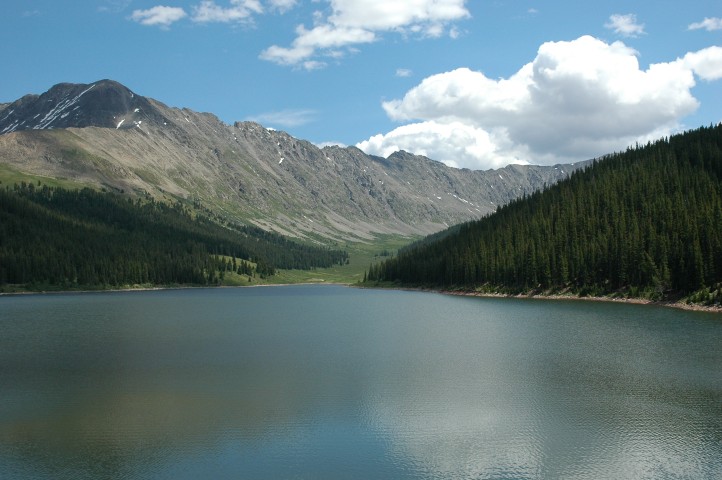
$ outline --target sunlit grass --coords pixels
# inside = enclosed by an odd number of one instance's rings
[[[42,185],[46,185],[49,187],[59,187],[67,189],[76,189],[89,186],[78,182],[66,179],[49,177],[22,172],[6,164],[0,163],[0,188],[10,187],[12,189],[15,184],[20,184],[24,182],[27,184],[32,184],[37,186]]]
[[[337,246],[349,252],[349,264],[337,265],[327,268],[319,268],[311,270],[277,270],[275,275],[263,278],[257,275],[251,277],[230,272],[224,273],[223,286],[242,286],[309,283],[348,284],[354,284],[362,281],[365,273],[371,264],[382,260],[387,257],[380,256],[385,252],[393,252],[415,240],[416,238],[388,235],[379,237],[371,243],[352,243]]]

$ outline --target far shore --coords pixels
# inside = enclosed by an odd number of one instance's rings
[[[389,286],[380,285],[378,286],[361,286],[361,288],[402,290],[435,293],[446,295],[504,299],[524,299],[558,301],[577,301],[596,302],[619,303],[660,306],[690,311],[695,311],[713,313],[722,313],[722,305],[718,306],[711,306],[671,301],[655,301],[642,298],[605,297],[595,296],[580,296],[569,294],[527,294],[523,293],[517,294],[488,293],[475,291],[463,290],[449,290],[419,287]]]
[[[102,293],[135,292],[154,291],[177,290],[202,289],[224,289],[247,288],[276,287],[292,286],[311,285],[324,285],[351,286],[351,284],[343,283],[327,282],[322,280],[318,282],[278,283],[239,285],[185,285],[153,286],[133,286],[109,288],[105,289],[99,288],[100,289],[42,290],[22,290],[14,292],[0,292],[0,296],[41,295],[59,294]]]
[[[605,302],[660,306],[684,310],[714,313],[722,313],[722,305],[716,306],[693,304],[671,301],[655,301],[642,298],[633,298],[586,296],[580,296],[568,294],[511,294],[491,293],[463,290],[448,290],[417,287],[385,286],[369,286],[361,285],[361,288],[402,290],[426,292],[455,296],[463,296],[489,298],[509,298],[560,301],[558,300],[570,301]],[[161,286],[129,286],[125,288],[82,290],[56,290],[34,291],[0,292],[0,296],[62,294],[91,293],[159,291],[164,290],[207,289],[254,288],[311,285],[329,285],[353,287],[360,286],[355,284],[319,281],[318,282],[282,283],[270,283],[266,284],[209,286],[197,285]]]
[[[640,298],[603,297],[549,294],[502,294],[465,291],[438,290],[438,293],[449,295],[462,296],[469,296],[491,298],[510,298],[544,300],[550,300],[554,301],[563,300],[618,303],[662,306],[672,308],[693,311],[698,311],[716,313],[722,313],[722,306],[710,306],[669,301],[656,301]]]

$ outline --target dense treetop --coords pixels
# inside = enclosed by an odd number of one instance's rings
[[[194,214],[180,203],[171,205],[151,200],[132,200],[124,196],[87,189],[69,190],[22,183],[12,188],[0,189],[0,284],[43,285],[68,287],[117,286],[133,284],[216,284],[229,266],[226,257],[233,257],[234,271],[244,274],[272,275],[276,268],[305,269],[330,266],[347,260],[346,252],[304,245],[254,227],[233,225],[222,225],[201,214]]]

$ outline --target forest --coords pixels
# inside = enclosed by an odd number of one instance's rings
[[[366,275],[366,282],[380,282],[448,289],[461,289],[512,294],[540,292],[568,292],[580,295],[618,295],[663,300],[686,297],[698,302],[719,304],[722,278],[722,128],[721,124],[676,135],[598,159],[566,180],[504,206],[485,218],[459,226],[436,241],[421,241],[402,250],[395,257],[371,266]]]
[[[149,199],[134,199],[119,194],[86,189],[72,190],[23,183],[0,189],[0,289],[8,285],[18,285],[30,290],[52,288],[104,288],[131,285],[216,285],[221,283],[223,275],[230,270],[242,275],[267,277],[274,274],[276,269],[307,269],[328,267],[348,261],[348,254],[344,251],[305,245],[255,227],[236,225],[221,225],[202,212],[195,211],[178,202],[173,205]]]

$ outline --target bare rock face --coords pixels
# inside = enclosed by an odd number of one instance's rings
[[[531,166],[512,165],[499,170],[479,171],[453,169],[431,159],[399,151],[386,159],[367,155],[355,147],[321,147],[251,122],[224,123],[212,114],[174,108],[136,94],[116,81],[104,80],[86,85],[60,84],[41,95],[28,95],[8,105],[0,105],[0,162],[25,172],[74,180],[81,183],[131,192],[146,193],[160,198],[193,200],[232,220],[252,223],[284,234],[311,239],[350,241],[366,240],[380,234],[418,235],[432,233],[454,224],[482,217],[511,200],[556,182],[583,165]]]
[[[102,80],[89,85],[64,83],[56,85],[41,95],[27,95],[0,110],[0,133],[10,133],[14,131],[47,129],[95,127],[114,128],[132,128],[135,122],[142,122],[144,118],[163,122],[163,117],[150,103],[146,98],[136,95],[126,87],[112,80]]]

